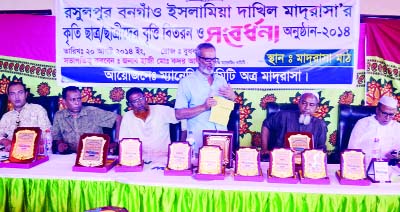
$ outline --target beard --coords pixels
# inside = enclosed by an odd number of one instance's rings
[[[311,120],[311,115],[309,114],[300,114],[299,120],[299,124],[303,124],[306,125],[310,124]]]
[[[146,120],[150,112],[149,107],[148,105],[147,105],[144,110],[133,110],[134,115],[138,118],[143,120],[144,121]]]

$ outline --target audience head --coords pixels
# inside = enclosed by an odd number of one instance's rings
[[[392,97],[386,96],[384,96],[380,98],[380,99],[376,109],[376,115],[375,117],[378,122],[382,125],[386,125],[389,124],[395,115],[397,111],[397,109],[398,101]]]
[[[23,106],[26,104],[26,101],[28,94],[26,87],[22,82],[15,82],[13,81],[8,84],[7,92],[8,98],[8,99],[11,103],[16,111],[21,111]]]
[[[148,109],[148,105],[143,91],[140,88],[134,87],[128,90],[126,94],[126,98],[128,103],[129,108],[130,107],[136,112],[146,111]]]
[[[63,89],[62,94],[63,102],[66,106],[70,113],[74,114],[78,114],[81,110],[82,108],[82,104],[81,93],[78,87],[72,86],[68,86]]]
[[[311,122],[311,118],[312,114],[314,114],[318,107],[319,103],[319,98],[318,94],[312,91],[305,91],[301,96],[299,100],[298,106],[300,111],[299,123],[302,124],[307,125]]]
[[[210,43],[202,43],[197,46],[197,47],[195,51],[196,56],[196,60],[199,65],[198,70],[204,75],[209,76],[213,74],[216,62],[219,60],[216,56],[216,50],[214,46]]]

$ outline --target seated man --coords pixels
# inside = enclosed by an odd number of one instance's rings
[[[162,156],[166,156],[168,152],[168,145],[171,143],[170,138],[169,123],[179,123],[175,116],[175,109],[168,106],[160,105],[148,105],[143,92],[140,88],[135,87],[128,90],[126,94],[126,98],[129,106],[132,110],[127,112],[123,117],[121,124],[120,132],[119,136],[120,140],[124,138],[138,138],[142,141],[143,153],[144,158],[147,160],[152,157]]]
[[[57,152],[61,154],[68,154],[76,152],[80,137],[83,133],[103,133],[103,127],[111,128],[116,121],[117,133],[119,130],[121,116],[112,112],[103,110],[96,107],[89,106],[85,107],[82,106],[81,95],[80,89],[74,86],[70,86],[63,89],[62,93],[63,103],[66,105],[67,109],[59,111],[55,114],[52,132],[53,140],[55,140]]]
[[[353,129],[349,141],[348,149],[361,149],[366,155],[366,165],[368,165],[370,161],[373,156],[373,147],[375,146],[374,142],[377,141],[382,155],[381,156],[391,157],[390,151],[395,150],[400,150],[400,144],[397,133],[400,132],[400,124],[396,121],[392,120],[397,112],[398,101],[392,97],[386,96],[382,96],[376,108],[375,115],[363,118],[357,121],[356,125]]]
[[[261,153],[266,154],[274,148],[280,148],[284,147],[285,134],[288,132],[310,132],[313,136],[314,149],[326,149],[326,140],[327,128],[324,121],[313,116],[318,106],[319,102],[318,94],[311,92],[306,92],[301,95],[298,105],[299,109],[298,111],[280,111],[264,120],[263,123],[261,132],[262,140],[262,148]]]
[[[35,104],[30,104],[26,102],[26,100],[28,93],[24,84],[20,82],[10,82],[7,89],[8,99],[11,103],[14,109],[6,113],[5,113],[0,121],[0,144],[4,147],[5,151],[10,151],[13,134],[14,130],[18,127],[40,127],[42,131],[52,128],[46,111],[42,106]]]

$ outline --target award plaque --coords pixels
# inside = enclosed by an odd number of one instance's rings
[[[283,183],[296,184],[298,181],[297,177],[295,173],[294,153],[292,150],[283,148],[278,148],[270,152],[270,160],[268,173],[267,178],[268,182],[275,183]]]
[[[13,138],[11,143],[11,147],[8,160],[3,160],[0,165],[0,167],[7,168],[22,168],[26,169],[31,168],[35,166],[44,162],[48,161],[48,156],[38,156],[40,136],[41,134],[41,129],[37,127],[19,127],[14,130]]]
[[[84,133],[80,138],[75,165],[73,168],[73,171],[88,172],[102,172],[102,173],[106,172],[110,169],[116,164],[117,160],[115,159],[107,159],[107,155],[110,138],[107,134]]]
[[[326,153],[322,150],[305,150],[302,154],[302,170],[299,171],[300,179],[300,183],[307,184],[329,184],[330,182],[329,178],[327,174],[327,157]]]
[[[343,152],[342,151],[341,157],[340,170],[336,172],[336,176],[338,179],[340,184],[347,185],[362,185],[360,186],[370,185],[371,182],[366,178],[365,163],[365,154],[360,150],[348,149]]]
[[[167,166],[164,170],[164,175],[183,176],[188,176],[192,175],[191,158],[192,149],[188,142],[174,142],[170,144],[169,143],[168,158]]]
[[[312,149],[313,145],[312,136],[312,134],[308,132],[289,132],[285,134],[285,148],[289,148],[295,152],[295,164],[299,166],[301,166],[302,160],[301,153],[306,149]]]
[[[203,146],[199,151],[199,165],[197,173],[195,176],[196,179],[209,180],[220,180],[224,179],[224,175],[225,175],[224,171],[223,160],[223,153],[222,149],[218,146],[211,145],[209,146]]]
[[[367,174],[369,179],[374,183],[390,183],[391,181],[389,175],[389,163],[388,165],[389,160],[386,159],[378,160],[375,158],[373,158],[370,163],[367,170]]]
[[[243,181],[262,181],[264,180],[260,166],[260,153],[256,148],[244,147],[239,149],[236,153],[236,157],[235,161],[236,166],[235,169],[234,180]]]
[[[143,169],[142,148],[142,142],[137,138],[123,138],[119,143],[119,164],[115,167],[115,171],[118,172],[135,172],[142,171]]]
[[[203,133],[203,146],[211,145],[215,145],[220,147],[222,149],[223,153],[223,163],[226,167],[231,168],[233,167],[233,163],[232,146],[233,132],[231,131],[222,131],[208,130],[204,130]]]

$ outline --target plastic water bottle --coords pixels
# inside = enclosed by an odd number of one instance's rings
[[[377,161],[381,161],[381,147],[379,141],[379,139],[378,138],[374,138],[374,140],[372,148],[372,158],[376,158]]]
[[[197,166],[197,162],[195,150],[196,146],[195,148],[195,139],[192,131],[189,131],[187,138],[187,142],[188,142],[190,146],[191,144],[191,162],[192,166]]]
[[[53,141],[52,138],[51,131],[50,129],[46,129],[44,135],[44,140],[45,144],[44,142],[46,153],[44,154],[48,155],[52,154],[52,145]]]

